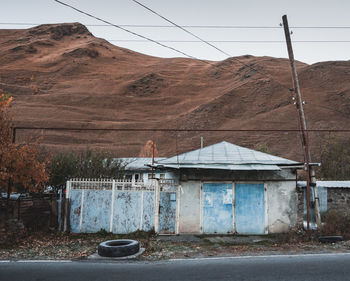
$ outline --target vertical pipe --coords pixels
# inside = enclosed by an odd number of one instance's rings
[[[156,182],[154,193],[155,192],[154,212],[154,224],[155,232],[158,233],[159,231],[159,212],[160,190],[158,181],[152,179],[152,184],[154,184]]]
[[[61,232],[62,230],[62,218],[61,214],[62,210],[62,189],[60,189],[59,192],[58,209],[58,231]]]
[[[140,212],[140,225],[139,229],[142,230],[143,230],[143,209],[144,207],[143,208],[144,203],[143,205],[144,201],[144,192],[142,189],[141,193]]]
[[[67,232],[68,228],[68,215],[69,217],[68,210],[68,204],[70,196],[70,181],[67,181],[66,184],[66,194],[65,198],[64,213],[64,226],[63,231],[66,232]]]
[[[110,225],[109,232],[113,232],[113,227],[114,211],[114,205],[115,189],[115,180],[113,179],[112,183],[112,187],[111,204],[111,210],[110,221]]]
[[[154,179],[154,154],[155,150],[154,146],[154,142],[152,139],[152,179]]]
[[[84,204],[84,192],[85,194],[84,190],[85,192],[84,188],[82,191],[81,198],[80,216],[79,229],[80,234],[82,231],[83,216]]]
[[[200,182],[200,231],[202,235],[203,233],[203,204],[204,206],[203,201],[203,182]]]
[[[232,182],[232,209],[233,221],[232,220],[233,227],[232,225],[233,229],[233,233],[236,233],[236,226],[235,209],[235,182]]]
[[[177,185],[176,203],[176,234],[179,234],[179,230],[180,216],[180,202],[181,198],[180,200],[181,192],[181,186],[179,185]]]

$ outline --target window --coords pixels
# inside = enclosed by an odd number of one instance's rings
[[[160,173],[159,176],[160,179],[165,179],[165,174],[164,173]]]

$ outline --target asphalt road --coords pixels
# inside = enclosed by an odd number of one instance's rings
[[[350,280],[350,254],[331,254],[309,255],[283,256],[244,257],[226,258],[190,259],[155,262],[44,262],[4,262],[0,262],[0,281],[15,281],[19,280],[34,281],[48,280],[53,281],[59,280],[74,281],[82,280],[86,281],[99,280],[107,281],[112,280],[148,280],[244,280],[316,280],[320,281],[325,280]]]

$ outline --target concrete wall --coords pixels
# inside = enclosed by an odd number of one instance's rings
[[[197,181],[189,181],[185,182],[182,182],[180,187],[179,218],[178,225],[179,233],[201,233],[201,220],[200,216],[201,212],[200,195],[201,187],[201,183]]]
[[[267,197],[267,205],[268,227],[268,233],[278,233],[287,232],[289,229],[297,226],[298,202],[298,197],[295,182],[289,181],[284,182],[274,181],[267,181],[265,185]]]

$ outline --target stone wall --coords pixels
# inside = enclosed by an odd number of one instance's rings
[[[350,189],[346,188],[328,188],[327,204],[328,210],[334,209],[340,212],[342,212],[346,214],[350,214]]]

